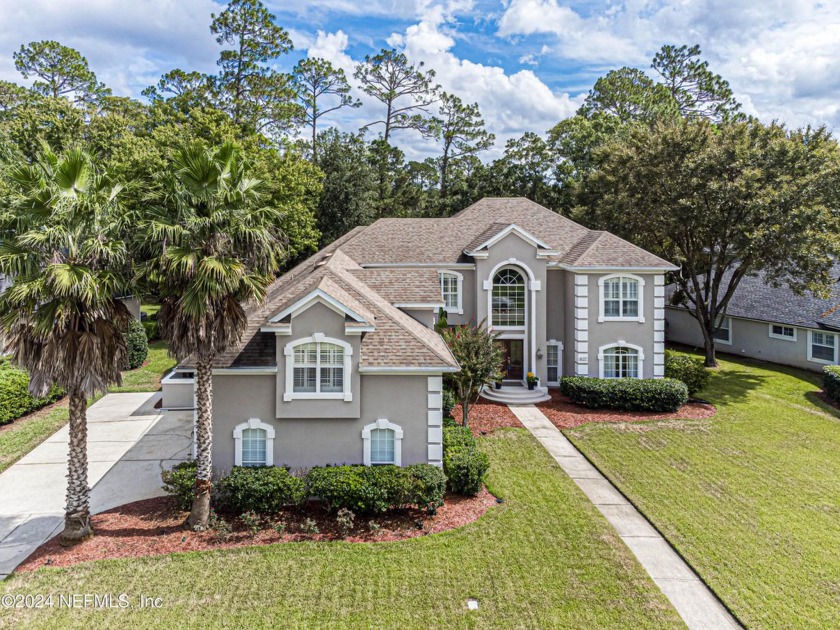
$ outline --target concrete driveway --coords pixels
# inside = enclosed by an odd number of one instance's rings
[[[98,513],[126,503],[162,495],[160,472],[188,458],[191,450],[192,412],[161,412],[153,407],[160,398],[161,393],[140,393],[136,394],[109,394],[88,409],[88,450],[92,513]],[[68,427],[65,426],[0,475],[0,579],[4,578],[39,546],[62,530],[66,487],[66,464],[68,448]]]

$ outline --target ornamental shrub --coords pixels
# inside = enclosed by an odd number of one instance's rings
[[[332,511],[347,509],[359,514],[380,513],[413,505],[431,512],[442,506],[446,480],[439,468],[426,464],[417,464],[403,468],[394,465],[376,466],[365,466],[357,465],[313,468],[306,477],[307,494],[321,498]]]
[[[138,319],[131,318],[126,336],[127,348],[127,360],[126,369],[132,370],[140,367],[147,358],[149,349],[147,335],[145,327]]]
[[[477,449],[477,442],[470,429],[461,425],[456,425],[449,427],[443,427],[443,445],[444,453],[448,448],[463,447],[473,449]]]
[[[415,505],[419,508],[424,509],[430,514],[435,514],[438,508],[443,506],[447,480],[442,468],[426,463],[418,463],[407,467],[403,469],[411,481],[411,488],[407,503]]]
[[[668,412],[675,411],[688,401],[688,388],[685,383],[672,378],[652,379],[619,378],[615,379],[605,379],[586,377],[562,377],[559,389],[575,403],[590,408],[602,408],[633,411]]]
[[[665,355],[665,377],[675,379],[684,382],[688,389],[688,395],[692,396],[698,392],[704,390],[708,384],[710,373],[701,359],[692,357],[685,354],[678,353],[670,350],[666,350]]]
[[[6,424],[20,417],[36,410],[61,398],[64,394],[64,390],[57,386],[53,386],[47,396],[42,398],[35,398],[29,394],[29,377],[26,371],[14,367],[6,358],[0,365],[0,425]]]
[[[840,366],[836,365],[830,365],[823,368],[823,390],[828,397],[836,402],[840,402]]]
[[[474,448],[461,446],[450,448],[444,451],[443,467],[449,486],[453,493],[469,496],[475,496],[481,489],[489,467],[489,459],[486,454]]]
[[[159,339],[158,325],[157,321],[147,319],[141,323],[144,329],[148,341],[154,341]]]
[[[304,480],[290,474],[286,468],[272,466],[260,467],[237,467],[233,468],[230,474],[219,481],[217,485],[217,499],[219,507],[236,514],[251,512],[262,515],[276,514],[283,507],[301,504],[306,497]]]
[[[455,394],[451,389],[444,389],[443,394],[442,400],[443,400],[442,406],[443,418],[451,417],[453,409],[456,403],[456,399]]]
[[[163,483],[162,489],[171,495],[176,497],[180,509],[185,510],[190,510],[194,499],[194,489],[197,469],[195,461],[186,461],[178,464],[171,469],[162,471],[161,475]]]

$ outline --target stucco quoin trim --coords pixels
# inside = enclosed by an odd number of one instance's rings
[[[584,274],[575,274],[574,279],[574,338],[575,342],[574,355],[574,368],[576,376],[588,376],[588,334],[589,330],[588,287],[588,276]]]
[[[665,345],[664,341],[665,329],[665,282],[664,275],[660,274],[654,277],[654,316],[653,314],[654,325],[653,378],[660,378],[665,376]]]
[[[401,467],[401,444],[403,437],[403,432],[402,428],[386,419],[379,419],[375,422],[367,425],[362,429],[363,449],[363,463],[367,466],[371,466],[371,431],[375,429],[389,429],[394,431],[394,464]]]
[[[266,433],[266,466],[273,466],[275,430],[271,425],[264,422],[258,418],[250,418],[249,420],[236,426],[233,431],[233,435],[235,448],[234,466],[242,466],[242,434],[245,429],[263,429]]]

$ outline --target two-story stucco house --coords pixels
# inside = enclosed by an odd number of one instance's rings
[[[275,281],[264,304],[248,307],[248,327],[240,344],[217,359],[213,375],[214,407],[214,464],[221,470],[236,465],[286,465],[294,468],[337,463],[441,463],[443,376],[460,368],[434,327],[439,308],[446,309],[448,325],[484,322],[499,334],[506,358],[504,387],[485,391],[485,396],[522,402],[542,399],[563,374],[603,377],[661,377],[664,373],[664,273],[675,268],[671,264],[609,233],[590,230],[524,198],[485,198],[450,218],[384,219],[349,233]],[[177,386],[191,388],[191,381],[174,374],[164,382],[164,407],[190,407],[192,390],[178,402]],[[539,375],[542,387],[531,393],[522,386],[529,370]]]

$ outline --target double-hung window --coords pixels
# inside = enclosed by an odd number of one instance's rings
[[[837,362],[837,336],[833,333],[814,331],[810,331],[809,336],[808,359],[816,362],[833,364]]]
[[[732,337],[731,318],[727,316],[719,316],[718,321],[718,327],[713,336],[716,342],[729,345],[732,345]]]
[[[442,298],[444,303],[444,307],[447,313],[455,314],[459,314],[463,313],[461,293],[462,277],[460,274],[453,272],[439,272]]]
[[[351,346],[344,342],[328,338],[319,333],[312,337],[288,345],[285,350],[286,358],[286,391],[283,399],[288,401],[297,398],[342,398],[346,401],[352,400],[349,385],[350,356],[352,352]]]
[[[603,278],[599,281],[600,289],[600,321],[607,321],[626,320],[643,322],[642,295],[643,280],[633,276],[611,276]]]
[[[560,344],[557,342],[553,342],[549,341],[546,350],[546,382],[549,384],[559,384],[560,376]]]

